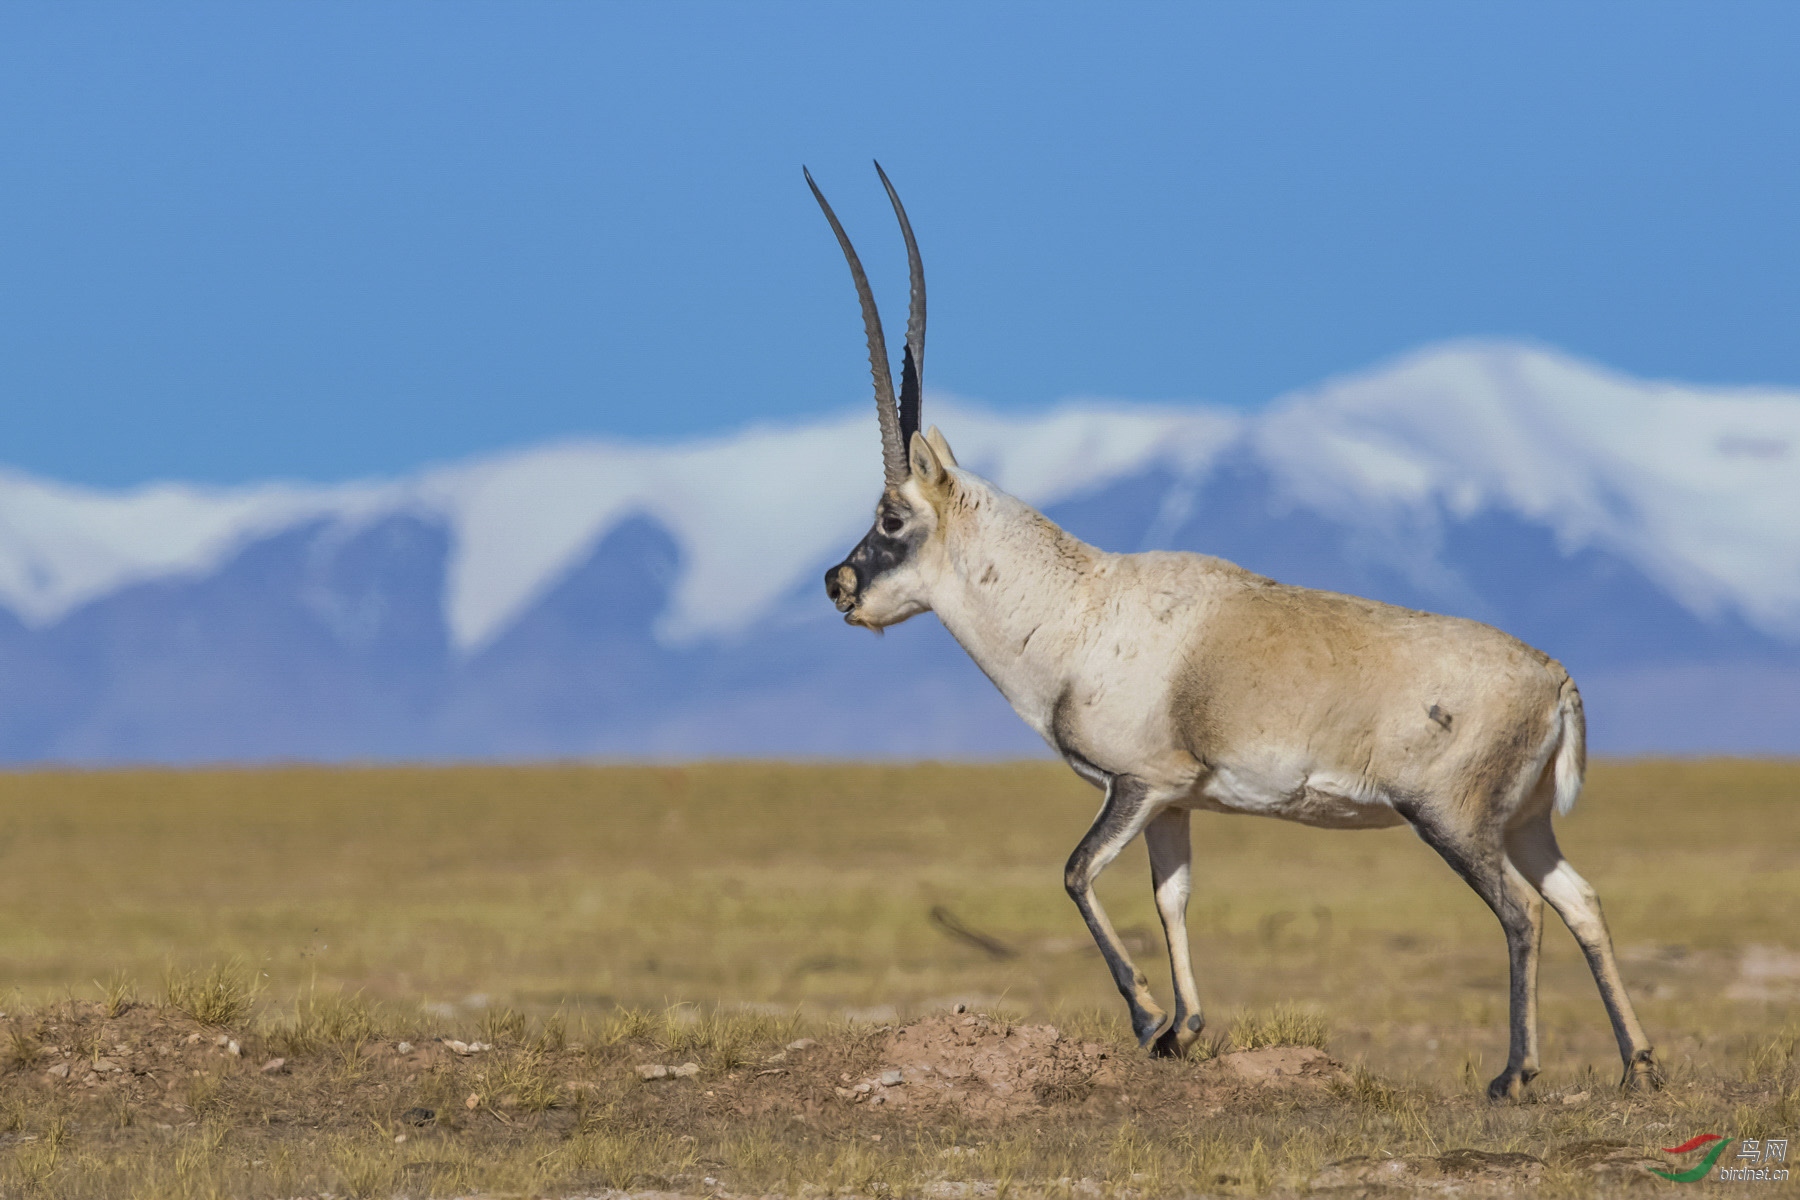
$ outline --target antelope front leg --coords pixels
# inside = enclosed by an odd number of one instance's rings
[[[1149,1045],[1165,1025],[1166,1016],[1149,994],[1147,977],[1137,969],[1094,894],[1092,883],[1130,841],[1142,831],[1156,813],[1144,783],[1130,776],[1113,776],[1108,781],[1105,800],[1097,817],[1072,854],[1065,869],[1065,887],[1078,908],[1107,963],[1116,985],[1129,1005],[1133,1030],[1141,1046]]]
[[[1191,888],[1191,847],[1189,811],[1172,807],[1159,812],[1147,825],[1144,834],[1149,854],[1154,894],[1168,947],[1175,1000],[1174,1017],[1168,1028],[1157,1040],[1154,1052],[1158,1057],[1183,1057],[1199,1036],[1205,1023],[1192,968],[1184,920]]]

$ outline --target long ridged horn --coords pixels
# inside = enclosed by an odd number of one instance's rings
[[[906,449],[902,439],[885,340],[876,304],[865,273],[851,242],[841,224],[807,169],[803,167],[806,182],[828,220],[849,265],[862,310],[881,435],[885,482],[889,487],[898,487],[908,476]]]
[[[903,446],[909,446],[912,434],[920,430],[923,356],[926,326],[926,293],[922,262],[910,222],[894,187],[877,161],[874,165],[887,193],[902,230],[908,255],[910,294],[905,354],[902,366],[902,381],[898,405],[899,435]]]

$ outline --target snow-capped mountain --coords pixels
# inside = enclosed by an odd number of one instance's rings
[[[387,482],[207,489],[171,483],[107,494],[0,471],[0,760],[12,762],[696,755],[1009,755],[1042,750],[933,619],[921,618],[881,639],[841,626],[818,581],[865,529],[879,485],[876,425],[861,403],[835,421],[671,446],[576,442],[508,453]],[[939,395],[926,400],[963,462],[1104,549],[1201,549],[1282,579],[1490,620],[1565,660],[1584,689],[1596,750],[1800,752],[1800,393],[1643,383],[1534,348],[1467,343],[1443,347],[1281,399],[1262,412],[1076,404],[1033,418],[996,417]]]

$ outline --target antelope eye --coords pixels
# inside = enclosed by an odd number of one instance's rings
[[[891,535],[898,534],[902,529],[905,523],[898,517],[890,514],[882,517],[881,526],[883,532]]]

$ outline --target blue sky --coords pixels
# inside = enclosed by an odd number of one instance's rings
[[[349,478],[575,433],[667,438],[835,411],[868,395],[856,310],[844,267],[799,175],[807,162],[851,227],[895,328],[904,316],[902,250],[868,159],[881,158],[912,210],[933,288],[928,384],[1009,410],[1080,396],[1254,403],[1443,337],[1529,337],[1636,374],[1709,382],[1800,383],[1800,4],[1624,4],[711,4],[8,5],[0,9],[0,464],[107,486],[150,479]]]

